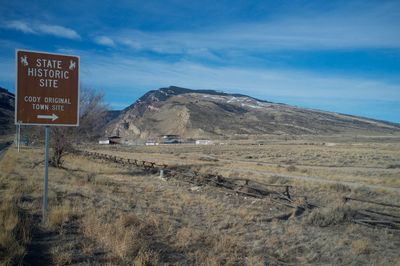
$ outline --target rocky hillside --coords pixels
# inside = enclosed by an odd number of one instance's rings
[[[240,94],[229,94],[221,92],[206,90],[193,90],[171,86],[171,87],[150,91],[133,104],[125,109],[122,113],[108,124],[105,131],[106,135],[118,135],[126,139],[139,138],[151,138],[166,134],[178,134],[185,138],[210,138],[219,137],[223,138],[236,135],[279,134],[330,134],[343,133],[366,134],[383,134],[400,133],[400,124],[341,114],[308,109],[264,101]]]
[[[15,95],[12,93],[5,89],[0,87],[0,135],[9,134],[13,130],[15,130],[14,119],[14,109]]]

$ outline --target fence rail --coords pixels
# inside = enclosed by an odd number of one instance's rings
[[[225,189],[235,193],[238,195],[257,198],[264,198],[268,197],[272,202],[294,209],[294,211],[284,215],[279,216],[278,219],[285,218],[302,215],[305,211],[315,208],[320,208],[320,206],[309,203],[306,197],[293,197],[290,190],[294,187],[290,185],[267,184],[244,178],[227,178],[220,175],[199,172],[187,167],[180,168],[150,161],[134,159],[130,159],[113,155],[96,152],[76,150],[75,154],[95,159],[104,160],[126,166],[138,167],[150,172],[155,173],[162,171],[162,176],[167,179],[171,178],[199,185],[207,185]],[[363,209],[354,210],[354,216],[350,217],[349,221],[360,225],[379,228],[386,228],[396,230],[400,230],[400,217],[396,214],[373,210],[367,208]],[[360,199],[349,197],[344,197],[344,202],[355,201],[363,202],[380,206],[400,208],[399,205],[385,203],[381,203],[369,200]]]

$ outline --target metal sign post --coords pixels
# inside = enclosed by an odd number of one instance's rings
[[[75,56],[23,50],[16,50],[16,65],[17,69],[16,82],[15,123],[18,127],[17,145],[19,152],[20,132],[20,125],[40,125],[45,126],[45,162],[43,192],[43,222],[46,221],[48,209],[48,166],[49,136],[50,126],[79,126],[79,57]]]
[[[46,126],[45,129],[45,152],[44,163],[45,165],[44,174],[43,193],[42,222],[45,222],[47,217],[48,205],[48,166],[49,140],[49,133],[50,129],[49,126]]]
[[[16,124],[16,128],[14,129],[16,129],[15,133],[14,142],[16,147],[18,147],[18,124]]]
[[[18,124],[18,132],[17,139],[17,143],[18,153],[20,150],[20,132],[21,126],[22,125]]]

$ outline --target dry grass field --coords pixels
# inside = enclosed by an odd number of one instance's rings
[[[276,265],[399,265],[400,231],[384,227],[376,227],[354,222],[354,217],[362,210],[391,214],[390,219],[399,222],[400,208],[353,201],[344,202],[344,196],[379,202],[400,205],[400,141],[389,139],[385,141],[345,142],[308,141],[276,141],[254,145],[239,142],[205,146],[185,145],[153,146],[86,146],[81,149],[166,164],[171,167],[221,175],[229,179],[244,178],[267,184],[291,184],[291,194],[294,202],[308,201],[317,207],[296,216],[295,210],[266,197],[255,198],[214,186],[197,186],[174,177],[161,179],[158,173],[146,171],[140,168],[112,163],[69,153],[62,169],[49,168],[49,216],[45,223],[40,223],[43,167],[43,147],[23,147],[19,154],[12,145],[0,160],[0,263],[6,265],[23,263],[29,265]]]

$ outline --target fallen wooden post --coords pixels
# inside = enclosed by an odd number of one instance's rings
[[[345,202],[346,202],[350,200],[362,202],[374,204],[385,206],[389,207],[400,208],[400,205],[391,204],[387,203],[383,203],[374,201],[367,200],[354,198],[350,197],[344,197]]]
[[[288,198],[291,199],[291,197],[289,191],[289,187],[291,186],[286,186],[286,190],[285,188],[286,191],[285,191]]]

